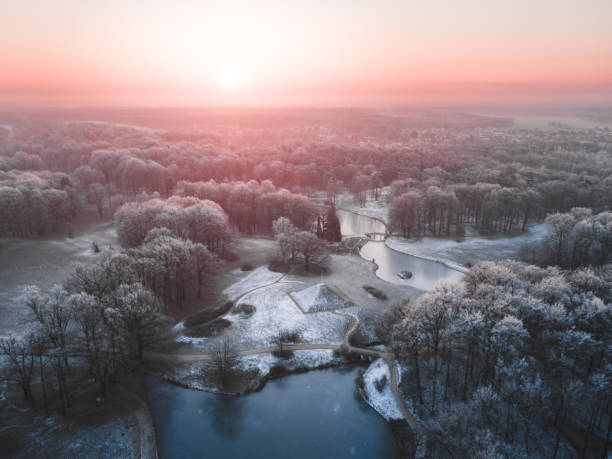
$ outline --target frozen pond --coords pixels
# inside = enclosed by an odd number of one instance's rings
[[[374,260],[378,267],[376,272],[377,276],[386,281],[397,284],[409,285],[422,290],[431,290],[439,280],[458,280],[462,277],[462,273],[439,263],[405,254],[391,249],[382,241],[370,241],[365,244],[360,253],[362,257],[370,261]],[[387,231],[384,223],[378,220],[351,212],[340,210],[336,212],[341,222],[341,231],[343,236],[361,236],[367,233],[383,233]],[[400,279],[397,274],[403,270],[411,271],[414,275],[409,279]]]
[[[262,391],[242,396],[225,396],[183,388],[153,377],[143,377],[139,393],[145,394],[156,425],[161,458],[194,458],[198,457],[227,458],[300,459],[319,458],[394,458],[397,454],[394,438],[386,422],[356,394],[355,382],[358,368],[340,367],[292,375],[268,382]]]

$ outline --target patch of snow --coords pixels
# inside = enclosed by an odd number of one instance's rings
[[[452,260],[438,257],[435,256],[437,245],[436,243],[453,243],[458,244],[458,241],[448,240],[435,240],[428,238],[418,241],[410,241],[397,237],[393,236],[386,239],[385,243],[390,249],[419,258],[438,263],[461,272],[467,272],[469,268]],[[434,241],[434,243],[426,246],[420,244],[426,239],[429,241]]]
[[[272,367],[278,364],[282,365],[289,370],[293,370],[297,368],[307,368],[314,369],[332,363],[340,363],[344,362],[343,358],[335,356],[333,350],[322,349],[318,350],[296,350],[291,358],[285,359],[276,357],[271,353],[259,354],[241,357],[238,365],[243,370],[250,370],[256,368],[262,376],[267,375]]]
[[[278,363],[279,359],[271,353],[263,353],[254,355],[244,356],[239,359],[238,366],[241,370],[248,371],[248,370],[257,369],[262,376],[268,374],[271,368]]]
[[[388,247],[399,252],[444,264],[448,267],[463,272],[468,270],[464,263],[473,263],[482,259],[491,259],[496,260],[508,258],[516,258],[521,245],[532,243],[541,240],[548,233],[548,226],[544,224],[538,224],[529,228],[528,232],[522,235],[510,237],[487,238],[483,237],[467,237],[461,241],[425,237],[419,240],[408,240],[398,237],[390,237],[385,242]]]
[[[297,292],[290,294],[305,312],[318,312],[349,307],[353,306],[353,303],[343,298],[325,283],[319,283]]]
[[[246,277],[235,283],[222,292],[227,295],[227,297],[234,301],[241,296],[254,289],[262,287],[273,283],[279,280],[283,277],[283,273],[271,272],[266,266],[262,266],[249,273]]]
[[[390,386],[391,377],[389,368],[384,360],[380,358],[373,363],[364,374],[364,391],[367,398],[366,402],[387,420],[398,419],[402,419],[403,415],[397,404]],[[376,386],[378,381],[385,379],[382,391],[379,391]]]
[[[343,340],[343,334],[344,325],[348,319],[329,312],[323,312],[316,314],[303,314],[287,294],[286,290],[291,286],[283,285],[275,285],[264,289],[253,292],[244,297],[243,301],[256,307],[256,311],[251,317],[247,318],[236,316],[227,317],[232,323],[227,332],[240,349],[247,349],[270,346],[278,332],[283,330],[299,332],[303,343],[332,344],[341,344]]]
[[[175,332],[180,332],[184,330],[185,326],[183,321],[180,321],[172,327],[172,330]]]
[[[201,337],[192,337],[181,335],[183,336],[179,336],[176,340],[176,342],[182,343],[193,344],[198,344],[205,343],[208,339],[209,338]]]
[[[194,345],[201,352],[214,352],[225,338],[229,338],[232,347],[236,350],[243,350],[270,347],[274,345],[274,339],[280,331],[298,332],[300,336],[300,343],[319,344],[342,344],[344,328],[349,319],[330,312],[322,312],[314,314],[303,314],[287,293],[292,288],[292,284],[284,284],[278,283],[249,293],[242,298],[241,302],[255,306],[256,310],[251,316],[246,317],[241,314],[223,316],[232,323],[218,337],[202,338],[179,337],[177,341]]]
[[[380,344],[376,345],[368,346],[368,349],[381,351],[382,352],[390,352],[391,350],[389,347],[389,346],[383,344]]]

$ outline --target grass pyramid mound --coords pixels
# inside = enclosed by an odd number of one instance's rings
[[[324,283],[319,283],[300,291],[292,293],[292,297],[297,302],[304,312],[317,312],[343,308],[354,306],[352,302],[344,298],[333,289]]]

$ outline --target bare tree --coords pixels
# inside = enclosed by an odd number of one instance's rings
[[[33,404],[33,399],[31,387],[35,358],[34,352],[30,344],[29,340],[18,340],[14,337],[0,341],[0,350],[8,359],[11,370],[11,379],[18,383],[23,392],[24,400]]]
[[[231,376],[231,373],[236,364],[236,360],[237,356],[230,338],[225,336],[215,351],[214,368],[219,384],[223,387],[227,387]]]

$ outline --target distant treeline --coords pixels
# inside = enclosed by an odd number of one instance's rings
[[[505,232],[525,228],[532,220],[541,220],[549,213],[569,211],[573,207],[590,207],[596,212],[607,210],[612,198],[612,133],[605,130],[575,130],[527,131],[472,127],[426,128],[403,131],[392,119],[380,130],[369,129],[364,118],[362,136],[357,136],[355,126],[322,117],[322,122],[290,128],[286,123],[266,130],[236,126],[208,126],[206,133],[149,131],[98,124],[69,124],[24,119],[13,127],[13,135],[0,140],[0,211],[11,223],[1,225],[0,234],[30,236],[52,231],[59,223],[68,221],[87,208],[108,216],[125,203],[177,194],[215,201],[226,211],[231,225],[246,233],[270,233],[273,220],[287,215],[298,228],[314,222],[317,212],[306,197],[324,192],[331,201],[340,191],[352,191],[362,205],[368,193],[379,199],[382,187],[391,186],[392,229],[407,236],[462,234],[465,225],[475,225],[482,233]],[[31,203],[41,209],[41,222],[27,223],[31,216],[15,210]]]

